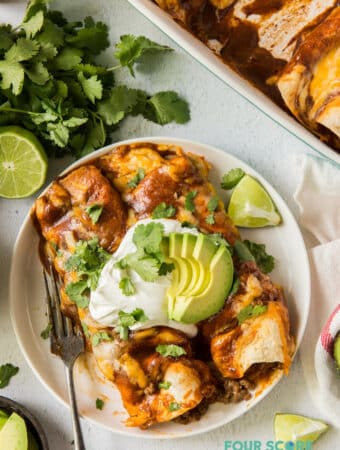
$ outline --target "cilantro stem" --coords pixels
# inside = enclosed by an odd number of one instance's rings
[[[107,72],[114,71],[123,67],[120,63],[119,65],[114,66],[106,69]]]
[[[29,111],[28,110],[24,110],[13,108],[4,107],[0,107],[0,112],[4,111],[7,112],[11,112],[27,114],[32,115],[40,115],[41,113]]]

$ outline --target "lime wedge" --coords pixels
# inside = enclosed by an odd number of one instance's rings
[[[47,169],[47,157],[41,144],[31,132],[16,126],[0,127],[0,196],[7,198],[21,198],[29,196],[39,189],[45,181]]]
[[[249,175],[245,175],[237,185],[232,193],[228,208],[228,214],[235,224],[236,226],[253,228],[278,225],[281,221],[281,217],[276,208],[270,196],[259,182]]]
[[[300,441],[304,442],[308,441],[313,442],[317,440],[320,436],[328,430],[329,426],[325,422],[308,418],[300,415],[286,414],[276,414],[274,421],[274,429],[276,441],[293,442]]]

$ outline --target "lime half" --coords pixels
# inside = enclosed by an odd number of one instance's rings
[[[314,442],[324,433],[328,430],[329,426],[325,422],[308,418],[300,415],[286,414],[276,414],[274,421],[274,429],[276,441],[292,442],[301,441],[305,442],[307,441]]]
[[[271,198],[267,192],[257,180],[246,174],[237,185],[232,193],[228,208],[228,214],[235,224],[236,226],[253,228],[278,225],[281,221],[281,217],[276,208]]]
[[[16,126],[0,127],[0,196],[7,198],[21,198],[29,196],[39,189],[45,181],[47,169],[47,157],[41,144],[31,132]]]

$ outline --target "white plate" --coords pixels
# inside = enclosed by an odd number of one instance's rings
[[[171,16],[159,7],[151,0],[128,0],[132,5],[155,24],[157,27],[165,33],[192,56],[223,81],[234,90],[240,94],[276,122],[285,128],[320,154],[330,159],[340,165],[340,154],[324,143],[303,126],[296,120],[273,102],[264,94],[247,81],[240,76],[211,51],[206,45],[174,21]]]
[[[242,237],[266,244],[268,250],[277,260],[276,268],[272,275],[273,279],[284,287],[289,309],[293,332],[299,347],[305,328],[309,311],[310,295],[310,276],[308,259],[302,236],[293,216],[280,195],[258,173],[238,159],[222,151],[209,146],[181,139],[159,137],[155,138],[135,139],[118,143],[104,148],[74,163],[67,171],[107,152],[118,145],[144,141],[149,142],[179,145],[186,151],[190,151],[205,156],[212,165],[211,179],[218,188],[222,174],[234,167],[240,167],[257,178],[265,187],[273,199],[283,217],[283,224],[277,227],[242,231]],[[38,236],[28,215],[19,233],[14,251],[11,270],[10,287],[11,316],[16,335],[22,351],[35,374],[49,391],[64,404],[68,404],[68,400],[62,361],[49,353],[49,343],[40,337],[40,332],[45,328],[47,321],[45,310],[42,270],[38,254]],[[131,436],[157,439],[186,437],[211,430],[227,423],[243,414],[268,394],[278,379],[261,394],[247,402],[227,405],[216,402],[199,421],[185,425],[170,423],[157,426],[145,431],[124,426],[123,421],[127,416],[122,405],[118,391],[111,385],[98,379],[98,373],[89,374],[82,362],[77,368],[75,375],[79,407],[80,411],[84,417],[115,432]],[[95,399],[104,394],[108,397],[102,412],[95,408]],[[226,192],[218,189],[221,196],[226,199]]]

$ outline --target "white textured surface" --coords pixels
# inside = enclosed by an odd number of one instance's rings
[[[120,77],[127,78],[131,86],[143,87],[147,86],[150,92],[165,89],[179,90],[189,100],[192,110],[192,121],[186,126],[169,125],[163,128],[145,121],[139,117],[127,120],[114,136],[115,140],[148,135],[168,135],[193,139],[211,144],[226,150],[252,165],[277,188],[294,212],[296,208],[292,198],[298,179],[291,154],[310,151],[308,147],[266,117],[179,49],[156,28],[129,6],[125,0],[75,0],[71,1],[59,0],[53,6],[64,10],[67,16],[75,18],[90,14],[111,24],[111,40],[117,40],[120,35],[127,33],[144,34],[153,39],[171,45],[176,49],[176,53],[163,57],[156,63],[150,61],[150,65],[139,70],[135,81],[129,78],[127,71],[120,72]],[[1,395],[8,396],[23,403],[35,413],[44,426],[49,438],[51,450],[72,450],[72,433],[70,416],[68,410],[55,401],[34,376],[20,352],[14,336],[9,316],[8,293],[8,283],[10,260],[16,236],[20,226],[33,201],[29,199],[7,201],[0,198],[0,363],[11,362],[20,366],[20,372],[11,382],[10,386],[0,391]],[[322,413],[312,402],[307,390],[299,358],[294,361],[290,376],[282,380],[267,398],[242,418],[213,432],[187,440],[151,442],[120,437],[83,422],[83,427],[87,450],[159,449],[163,450],[224,449],[224,440],[260,440],[264,442],[273,438],[272,422],[274,414],[278,411],[300,413],[322,419]],[[332,429],[314,446],[314,450],[335,450],[339,446],[340,432]],[[16,2],[8,3],[0,2],[0,17],[14,17],[21,11]],[[50,164],[49,180],[68,164],[66,160]],[[107,59],[111,60],[112,50],[106,52]]]

